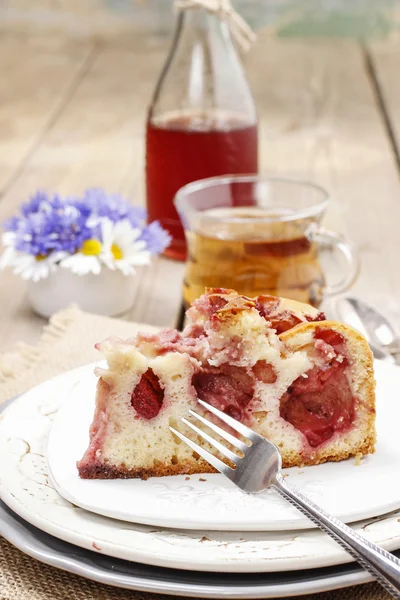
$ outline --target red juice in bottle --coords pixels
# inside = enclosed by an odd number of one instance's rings
[[[258,172],[257,125],[237,116],[233,113],[219,111],[212,113],[189,111],[175,111],[154,119],[149,119],[147,126],[146,155],[146,184],[148,217],[149,221],[157,220],[169,231],[173,238],[171,245],[165,250],[165,255],[178,260],[186,260],[186,247],[183,229],[173,203],[176,192],[186,184],[202,178],[232,174],[249,174]]]

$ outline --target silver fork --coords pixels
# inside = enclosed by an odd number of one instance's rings
[[[369,541],[336,518],[330,515],[305,496],[292,488],[286,483],[281,472],[281,458],[278,448],[272,443],[246,426],[202,400],[197,400],[201,405],[246,439],[249,443],[243,442],[193,410],[189,411],[191,416],[217,434],[242,453],[241,457],[186,418],[180,420],[222,454],[234,467],[227,464],[176,429],[169,427],[172,432],[220,472],[231,480],[234,484],[247,493],[258,493],[270,488],[277,490],[286,500],[298,509],[322,530],[332,537],[338,543],[394,597],[400,600],[400,561],[396,557]]]

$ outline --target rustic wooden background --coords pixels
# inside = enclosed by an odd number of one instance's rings
[[[399,138],[400,134],[400,43],[395,32],[384,39],[306,39],[272,37],[268,27],[259,32],[258,42],[244,59],[260,113],[261,163],[263,172],[310,179],[327,187],[335,198],[325,224],[345,234],[357,244],[362,258],[362,271],[353,292],[381,309],[400,327],[400,232]],[[11,27],[4,29],[0,41],[0,220],[13,213],[18,204],[39,188],[69,193],[80,192],[86,187],[99,186],[126,194],[134,203],[143,204],[144,128],[146,108],[168,46],[167,36],[143,32],[130,36],[95,38],[33,28],[30,33]],[[139,296],[128,318],[157,325],[175,324],[180,303],[181,264],[161,258],[143,277]],[[35,342],[45,321],[33,315],[26,301],[24,283],[6,271],[0,274],[0,350],[10,350],[16,341]]]
[[[3,0],[0,4],[0,29],[27,32],[54,32],[101,38],[121,37],[145,29],[158,33],[170,31],[173,23],[172,0]],[[341,36],[353,38],[383,37],[398,32],[400,20],[400,0],[232,0],[234,5],[253,26],[259,30],[268,27],[278,36]]]

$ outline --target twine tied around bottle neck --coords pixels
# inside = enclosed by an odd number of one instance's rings
[[[175,0],[174,5],[177,10],[185,10],[202,8],[215,15],[227,23],[232,35],[240,47],[244,50],[248,50],[253,42],[255,41],[256,35],[249,25],[246,22],[236,11],[231,4],[231,0]]]

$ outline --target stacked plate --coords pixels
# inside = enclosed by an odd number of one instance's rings
[[[79,479],[75,465],[87,445],[89,425],[93,414],[95,381],[92,364],[57,377],[19,397],[6,408],[0,422],[0,534],[28,554],[44,562],[108,584],[133,589],[187,596],[238,598],[274,598],[327,590],[365,582],[370,579],[343,550],[271,491],[255,496],[243,494],[220,475],[184,476],[138,480],[92,481]],[[378,442],[376,455],[364,458],[359,466],[354,459],[338,463],[285,471],[290,482],[330,512],[349,523],[369,539],[391,551],[400,548],[400,495],[400,446],[397,441],[400,409],[396,391],[400,388],[400,368],[377,362],[377,418]]]

